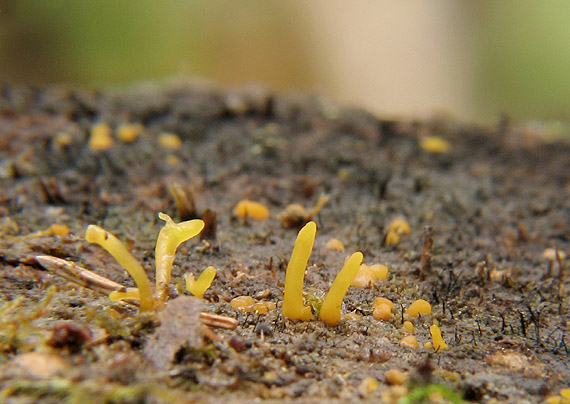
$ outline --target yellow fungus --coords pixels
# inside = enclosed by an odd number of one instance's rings
[[[122,124],[117,128],[116,133],[118,139],[123,142],[128,143],[134,142],[142,132],[145,128],[140,124]]]
[[[382,304],[375,306],[373,310],[373,317],[378,320],[382,320],[386,321],[390,320],[393,316],[392,312],[392,308],[387,304]]]
[[[386,244],[390,245],[393,244],[397,244],[400,240],[400,236],[405,235],[410,233],[411,229],[407,221],[402,218],[394,218],[388,226],[388,232],[386,236]]]
[[[252,311],[254,307],[255,301],[252,296],[238,296],[230,301],[230,304],[234,310],[241,312],[248,312]]]
[[[394,304],[392,301],[386,298],[382,297],[378,297],[374,300],[373,305],[373,307],[376,307],[381,305],[385,305],[389,306],[390,310],[393,308]]]
[[[360,320],[362,316],[359,314],[353,311],[354,312],[350,312],[345,315],[345,320],[350,321]]]
[[[319,316],[326,324],[334,326],[340,321],[342,302],[346,293],[358,271],[362,262],[363,256],[362,252],[356,252],[351,255],[335,278],[332,285],[323,302]]]
[[[416,336],[412,335],[408,335],[408,336],[403,337],[400,342],[400,345],[407,348],[413,349],[417,349],[419,345]]]
[[[64,236],[69,234],[69,230],[68,226],[59,224],[52,224],[49,229],[49,232],[58,236]]]
[[[312,249],[316,233],[316,223],[312,221],[304,226],[299,232],[286,271],[285,286],[282,310],[282,316],[290,319],[307,321],[313,318],[310,307],[304,306],[302,293],[305,271]]]
[[[126,288],[126,290],[120,290],[114,291],[109,294],[109,299],[112,301],[117,301],[127,299],[136,300],[140,300],[140,294],[138,289],[136,288]]]
[[[566,259],[566,255],[565,252],[557,249],[552,248],[548,248],[543,251],[543,252],[541,256],[545,259],[551,261],[555,261],[560,260],[562,261]]]
[[[406,314],[411,317],[415,317],[419,315],[420,314],[431,314],[432,310],[431,306],[426,300],[422,299],[417,299],[419,300],[414,301],[406,311],[405,314]]]
[[[450,143],[446,140],[441,137],[437,136],[425,136],[419,139],[420,147],[425,151],[432,153],[446,153],[450,151],[451,147]]]
[[[98,244],[110,253],[115,259],[133,278],[137,286],[140,295],[140,311],[146,311],[154,309],[154,300],[151,289],[150,282],[144,270],[140,264],[120,241],[114,235],[95,225],[89,225],[86,231],[85,238],[88,242]]]
[[[425,348],[429,350],[433,349],[433,346],[432,342],[429,341],[425,343],[424,346]]]
[[[165,301],[168,295],[166,288],[170,282],[171,276],[171,271],[176,251],[180,244],[194,237],[200,233],[204,227],[204,222],[199,219],[190,220],[176,224],[167,214],[160,212],[157,217],[166,222],[160,231],[157,239],[155,251],[156,285],[157,294],[159,298]]]
[[[413,334],[415,331],[415,329],[413,323],[410,321],[404,321],[403,326],[404,330],[409,333]]]
[[[357,274],[351,285],[351,286],[356,287],[360,287],[369,286],[373,284],[378,280],[386,280],[388,273],[388,269],[385,265],[379,264],[370,265],[362,264],[359,269]]]
[[[326,244],[325,247],[329,250],[334,250],[342,252],[344,252],[344,245],[339,239],[335,238],[331,238]]]
[[[447,348],[448,346],[443,339],[440,328],[436,325],[432,325],[431,327],[430,325],[430,333],[432,337],[433,344],[434,350],[439,351]]]
[[[102,151],[110,149],[114,145],[114,141],[111,135],[111,129],[109,125],[105,123],[98,123],[91,128],[91,132],[89,140],[89,146],[91,150],[96,151]]]
[[[185,286],[186,290],[196,297],[203,298],[205,292],[211,285],[216,275],[216,268],[212,266],[208,266],[199,276],[196,281],[193,274],[185,274]]]
[[[297,204],[293,204],[287,205],[284,211],[278,217],[286,227],[291,228],[299,227],[310,220],[316,215],[317,215],[324,206],[328,201],[329,197],[326,195],[321,195],[318,200],[314,208],[309,211],[305,210],[304,206]]]
[[[266,314],[267,312],[276,308],[276,304],[274,302],[262,301],[254,303],[253,307],[253,311],[257,312],[259,314]]]
[[[369,395],[375,390],[379,387],[380,383],[379,382],[376,378],[372,377],[365,377],[362,381],[358,388],[358,392],[364,397],[368,396]]]
[[[61,132],[57,134],[56,134],[54,138],[54,144],[58,146],[59,147],[64,147],[69,146],[73,142],[73,138],[72,137],[69,133],[65,132]]]
[[[565,389],[561,389],[559,394],[560,394],[561,397],[567,400],[570,400],[570,388],[563,388]]]
[[[237,217],[249,217],[255,220],[264,220],[268,218],[269,214],[268,208],[263,204],[245,199],[239,202],[236,206],[234,211]]]
[[[395,385],[400,385],[404,383],[407,379],[407,378],[406,374],[401,371],[397,369],[390,369],[386,371],[385,370],[384,376],[387,383]]]
[[[181,162],[181,161],[177,156],[170,154],[166,157],[166,161],[169,166],[176,166],[180,164]]]
[[[182,141],[178,135],[170,133],[163,133],[159,135],[158,141],[161,146],[165,148],[172,149],[180,149],[182,145]]]

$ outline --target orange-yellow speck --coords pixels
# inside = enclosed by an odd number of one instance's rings
[[[413,323],[410,321],[404,321],[403,326],[404,330],[409,333],[412,334],[416,331],[415,330]]]
[[[385,379],[387,383],[396,385],[400,385],[404,383],[407,379],[407,378],[406,374],[401,371],[397,369],[388,369],[384,374]]]
[[[432,310],[431,306],[426,300],[422,299],[417,299],[419,300],[414,301],[406,311],[405,314],[406,314],[411,317],[415,317],[419,315],[420,314],[424,314],[428,315],[431,314]]]
[[[344,252],[344,245],[339,239],[335,238],[330,238],[325,247],[329,250],[334,250],[342,252]]]
[[[253,310],[254,308],[255,300],[250,296],[238,296],[230,301],[230,305],[231,305],[233,309],[239,312],[249,312]]]
[[[267,207],[261,203],[252,201],[246,199],[239,202],[236,206],[234,212],[238,217],[249,217],[255,220],[263,220],[267,219],[269,215],[269,211]]]
[[[109,125],[105,123],[98,123],[91,128],[91,132],[89,140],[89,146],[91,150],[96,151],[104,151],[110,149],[114,145],[114,141],[111,135],[111,129]]]
[[[120,141],[127,143],[133,142],[137,139],[144,129],[144,127],[140,124],[123,124],[118,127],[116,131],[117,137]]]
[[[374,307],[373,313],[373,317],[378,320],[382,320],[386,321],[390,320],[393,316],[391,307],[389,305],[385,304],[381,304],[379,305]]]
[[[50,227],[49,231],[53,234],[59,236],[65,236],[69,234],[69,230],[68,226],[59,224],[52,224]]]
[[[432,153],[445,153],[449,152],[451,148],[451,144],[446,140],[441,137],[437,136],[425,136],[419,139],[420,147],[425,151]]]
[[[160,145],[165,148],[172,149],[180,149],[182,145],[182,141],[178,135],[170,133],[162,133],[161,135],[160,133],[158,140]]]
[[[355,278],[351,284],[351,286],[356,287],[361,287],[373,285],[378,279],[383,281],[387,279],[388,269],[385,265],[379,264],[370,265],[362,264]]]
[[[418,344],[416,336],[412,335],[408,335],[403,337],[400,342],[400,345],[407,348],[412,349],[417,349],[419,345]]]

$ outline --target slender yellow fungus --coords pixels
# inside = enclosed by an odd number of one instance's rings
[[[325,247],[329,250],[334,250],[342,252],[344,252],[344,245],[339,239],[335,238],[331,238],[326,244]]]
[[[425,151],[432,153],[445,153],[449,152],[451,148],[451,144],[446,140],[441,137],[437,136],[425,136],[419,139],[420,147]]]
[[[414,301],[406,311],[405,314],[406,314],[411,317],[415,317],[419,315],[420,314],[431,314],[432,310],[431,306],[426,300],[422,299],[417,299],[419,300]]]
[[[145,128],[140,124],[122,124],[117,128],[116,133],[118,139],[123,142],[128,143],[134,142],[142,132]]]
[[[312,221],[304,226],[299,232],[287,267],[286,274],[284,296],[282,308],[282,316],[290,319],[307,321],[313,318],[310,307],[304,306],[302,293],[305,271],[312,249],[316,233],[316,223]]]
[[[234,310],[241,312],[248,312],[252,311],[255,303],[255,300],[250,296],[238,296],[230,301],[230,304]]]
[[[267,207],[261,203],[252,201],[246,199],[239,202],[236,206],[234,211],[237,216],[243,218],[247,216],[255,220],[263,220],[267,219],[269,215],[269,211]]]
[[[363,254],[360,252],[356,252],[352,254],[334,280],[332,285],[323,302],[319,315],[319,316],[326,324],[334,326],[340,321],[342,302],[346,293],[359,269],[363,259]]]
[[[377,280],[386,280],[388,273],[388,269],[385,265],[379,264],[370,265],[362,264],[356,276],[351,285],[351,286],[356,287],[360,287],[372,285]]]
[[[165,148],[172,149],[180,149],[182,145],[182,142],[179,136],[175,134],[169,133],[162,133],[161,135],[160,133],[158,140],[160,145]]]
[[[430,333],[432,337],[433,344],[434,350],[439,351],[443,349],[446,349],[448,346],[443,339],[440,328],[436,325],[432,325],[431,327],[430,325]]]
[[[400,345],[407,348],[413,349],[417,349],[419,345],[418,344],[416,336],[412,335],[408,335],[408,336],[403,337],[400,342]]]
[[[120,241],[114,235],[95,225],[89,225],[86,231],[85,238],[88,242],[98,244],[110,253],[121,266],[126,269],[128,273],[132,276],[137,286],[140,296],[140,310],[145,311],[152,310],[154,306],[154,301],[149,280],[143,268],[140,264]]]
[[[194,219],[176,224],[167,214],[160,212],[157,217],[166,222],[160,231],[157,240],[155,251],[156,283],[156,289],[158,297],[166,302],[168,295],[165,287],[170,283],[171,275],[171,271],[176,251],[180,244],[194,237],[200,233],[204,227],[204,222],[199,219]]]
[[[109,125],[105,123],[98,123],[91,128],[91,134],[89,140],[89,146],[91,150],[98,151],[102,151],[110,149],[114,145],[114,141],[111,135],[111,129]]]
[[[206,291],[211,285],[216,275],[216,268],[212,266],[208,266],[199,276],[196,281],[193,274],[187,274],[184,276],[185,280],[185,286],[186,290],[196,297],[203,298],[203,296]]]

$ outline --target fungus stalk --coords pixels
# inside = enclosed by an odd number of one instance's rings
[[[171,278],[171,271],[176,251],[180,244],[194,237],[200,233],[204,227],[204,222],[199,219],[190,220],[176,224],[167,214],[160,212],[157,217],[166,222],[164,226],[160,231],[157,240],[155,251],[156,283],[156,289],[157,295],[161,300],[166,301],[169,296],[166,290]]]
[[[312,319],[313,317],[310,307],[304,306],[302,290],[305,273],[309,257],[311,253],[316,234],[316,223],[312,221],[304,226],[299,232],[287,267],[286,274],[284,296],[282,311],[282,315],[292,320],[300,320],[307,321]]]
[[[193,274],[187,274],[184,276],[186,285],[186,290],[196,297],[203,298],[205,292],[211,285],[217,273],[216,268],[212,266],[208,266],[199,276],[196,280]]]
[[[325,323],[332,326],[337,325],[340,320],[341,314],[341,308],[342,302],[347,291],[357,274],[363,259],[363,254],[360,252],[356,252],[352,254],[336,277],[332,285],[323,302],[319,316]]]
[[[98,244],[110,253],[115,259],[133,278],[137,286],[140,300],[140,310],[145,311],[152,310],[154,306],[154,301],[149,280],[143,268],[117,237],[98,226],[94,225],[89,225],[86,231],[85,239],[89,242]]]

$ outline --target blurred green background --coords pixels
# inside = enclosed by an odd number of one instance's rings
[[[0,80],[31,84],[64,83],[101,88],[126,86],[146,80],[159,81],[174,77],[203,77],[229,86],[257,82],[279,91],[302,91],[323,94],[337,101],[365,107],[379,114],[424,116],[443,111],[463,119],[478,120],[495,120],[503,113],[518,119],[570,119],[570,2],[519,0],[515,2],[500,1],[412,0],[389,1],[371,0],[310,0],[285,2],[254,0],[245,2],[225,0],[119,0],[68,1],[64,0],[0,0]]]

